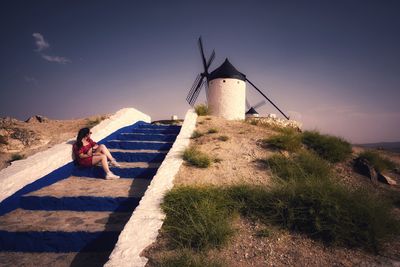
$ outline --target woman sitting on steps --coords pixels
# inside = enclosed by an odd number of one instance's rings
[[[108,160],[110,160],[110,165],[117,167],[121,167],[112,156],[107,148],[104,144],[99,145],[90,138],[91,132],[89,128],[83,128],[79,130],[77,138],[75,143],[73,146],[73,151],[77,161],[79,165],[86,167],[90,167],[96,165],[100,162],[106,174],[106,179],[116,179],[120,178],[120,177],[112,173],[109,168],[108,164]]]

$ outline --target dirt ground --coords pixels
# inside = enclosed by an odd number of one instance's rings
[[[13,156],[19,155],[25,158],[36,153],[47,149],[55,145],[66,141],[72,138],[75,138],[80,128],[87,127],[92,127],[110,115],[99,115],[85,118],[69,120],[53,120],[42,117],[43,121],[41,122],[33,117],[28,121],[30,122],[21,121],[11,118],[0,118],[0,134],[3,142],[0,142],[0,170],[8,167]]]
[[[257,232],[266,226],[239,217],[234,220],[235,235],[225,247],[208,252],[208,257],[220,259],[228,266],[356,266],[400,266],[400,239],[385,244],[386,249],[379,256],[360,250],[337,247],[328,247],[319,242],[311,240],[305,236],[275,228],[268,237],[258,237]],[[271,184],[271,174],[260,164],[259,159],[265,158],[277,152],[262,148],[260,140],[274,134],[273,130],[240,121],[227,121],[216,117],[198,117],[196,130],[205,135],[191,140],[190,144],[218,160],[206,169],[195,168],[183,163],[174,181],[176,186],[187,185],[229,185],[240,183],[262,184],[266,185]],[[365,177],[354,173],[351,160],[334,167],[338,174],[338,182],[353,188],[358,188],[362,187],[382,195],[400,193],[399,188],[383,184],[374,185]],[[150,259],[147,266],[157,266],[157,262],[165,256],[174,255],[174,251],[169,245],[165,236],[161,230],[156,242],[142,254]],[[400,164],[400,155],[389,152],[384,153]],[[228,141],[221,141],[219,136],[227,136]],[[354,154],[359,153],[363,148],[354,148]],[[206,133],[211,129],[216,129],[217,133]],[[397,207],[394,211],[399,216],[400,211]],[[400,177],[396,176],[398,184],[400,184]]]

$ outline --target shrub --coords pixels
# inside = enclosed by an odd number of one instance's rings
[[[315,131],[307,131],[302,134],[302,142],[309,148],[315,151],[319,155],[323,158],[333,163],[344,161],[346,159],[351,155],[352,151],[351,144],[341,138],[328,135],[323,135]]]
[[[5,136],[1,135],[0,136],[0,144],[5,145],[9,144],[8,143],[7,138]]]
[[[25,158],[25,156],[21,154],[12,154],[11,159],[8,161],[11,162],[23,159]]]
[[[219,247],[225,243],[233,232],[229,223],[231,215],[230,208],[230,204],[225,195],[221,191],[214,188],[199,188],[181,187],[172,190],[165,196],[162,208],[166,214],[166,218],[163,227],[173,244],[180,247],[192,248],[196,250],[202,250],[214,247]]]
[[[292,130],[284,130],[279,134],[263,140],[264,145],[266,145],[273,148],[278,149],[286,150],[290,152],[294,152],[300,149],[301,147],[301,135]]]
[[[196,130],[192,133],[191,138],[194,139],[195,139],[200,137],[204,135],[204,134],[199,131]]]
[[[220,136],[219,135],[218,140],[222,141],[226,142],[225,141],[229,140],[229,137],[225,135],[221,135],[223,136]]]
[[[102,117],[98,117],[94,119],[87,119],[86,126],[86,127],[91,128],[97,125],[103,120],[107,117],[103,116],[100,116]]]
[[[374,151],[365,151],[359,154],[359,158],[366,159],[377,171],[381,172],[385,170],[392,170],[396,168],[396,164],[390,160],[381,156],[380,154]]]
[[[196,112],[198,116],[204,116],[209,115],[209,110],[207,105],[205,104],[199,104],[195,106],[195,112]]]
[[[210,134],[217,133],[218,131],[218,129],[214,128],[210,128],[207,133]]]
[[[156,266],[165,267],[176,267],[180,266],[191,267],[205,267],[203,266],[212,267],[219,267],[226,266],[219,260],[211,259],[206,255],[202,253],[195,253],[187,249],[182,249],[177,251],[176,255],[171,256],[167,257],[163,257],[160,263],[156,264]]]
[[[35,141],[36,133],[30,130],[19,128],[14,128],[11,130],[13,130],[12,134],[9,136],[12,138],[21,141],[24,146],[28,146],[32,144]]]
[[[328,180],[327,179],[332,176],[329,165],[327,162],[311,152],[303,151],[298,154],[291,156],[289,159],[282,155],[274,155],[265,161],[273,173],[280,178],[287,181],[292,180],[302,180],[311,178]]]
[[[201,168],[206,168],[210,166],[211,162],[211,160],[209,156],[200,151],[193,147],[192,147],[185,150],[183,155],[183,159],[189,163],[190,165]]]

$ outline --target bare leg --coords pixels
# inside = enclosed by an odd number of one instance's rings
[[[105,172],[108,173],[110,172],[110,170],[108,166],[107,157],[104,155],[94,155],[92,159],[92,164],[95,165],[99,163],[100,161],[101,163],[101,164]]]
[[[95,153],[95,155],[99,155],[104,154],[107,158],[107,159],[111,161],[115,161],[115,159],[114,159],[109,151],[105,145],[101,144],[97,149]]]

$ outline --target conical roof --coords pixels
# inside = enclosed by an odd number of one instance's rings
[[[252,106],[246,113],[246,115],[251,115],[258,114],[258,113]]]
[[[244,81],[246,80],[246,76],[242,73],[237,70],[229,61],[227,58],[226,59],[222,65],[210,73],[209,77],[209,80],[211,80],[219,78],[229,78],[238,79]]]

